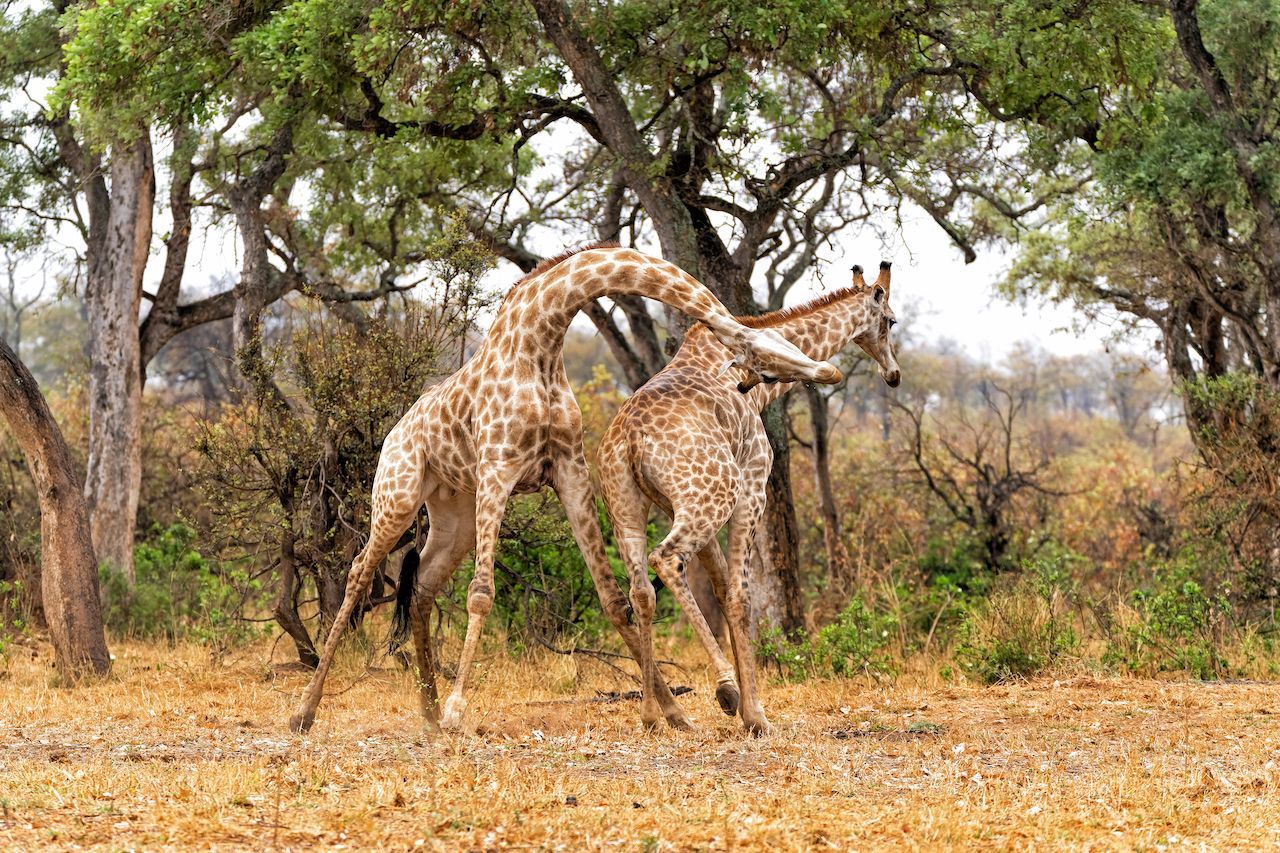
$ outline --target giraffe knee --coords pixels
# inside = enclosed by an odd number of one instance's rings
[[[649,563],[660,579],[669,584],[669,578],[673,576],[678,577],[683,577],[685,572],[686,560],[684,556],[669,548],[661,546],[649,555]]]
[[[641,582],[633,583],[630,593],[630,602],[636,616],[645,623],[651,622],[656,609],[656,591],[646,575]]]
[[[493,604],[493,594],[491,586],[478,578],[474,578],[468,588],[467,608],[469,616],[474,615],[480,617],[488,616]]]

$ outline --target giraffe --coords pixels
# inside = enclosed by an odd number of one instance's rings
[[[657,670],[651,645],[655,592],[648,573],[649,565],[678,600],[711,659],[717,678],[716,700],[729,716],[740,711],[745,729],[754,734],[766,734],[770,728],[756,689],[754,655],[748,640],[749,602],[746,573],[754,532],[764,508],[766,481],[773,455],[759,413],[790,388],[787,382],[757,385],[757,377],[724,376],[725,351],[703,325],[692,328],[672,361],[626,401],[608,428],[598,451],[601,488],[631,584],[630,596],[642,652],[643,685],[651,684]],[[853,339],[878,363],[883,381],[895,388],[901,379],[888,332],[897,321],[889,304],[890,264],[882,261],[878,280],[868,287],[859,266],[853,267],[853,284],[797,307],[739,321],[752,327],[777,330],[813,358],[829,359]],[[725,613],[737,670],[731,665],[697,606],[683,569],[695,555],[701,560]],[[646,524],[650,506],[656,504],[673,519],[671,530],[645,562]],[[659,701],[644,691],[641,708],[642,722],[650,728],[659,722]],[[730,524],[728,562],[715,537],[726,521]]]
[[[738,324],[706,287],[669,262],[611,244],[592,246],[547,260],[515,284],[501,303],[486,336],[474,356],[446,380],[426,391],[386,435],[374,479],[369,540],[353,562],[345,595],[312,678],[289,725],[293,732],[306,732],[312,725],[329,666],[352,612],[369,587],[374,571],[426,504],[429,528],[423,551],[424,572],[417,575],[408,603],[419,670],[419,700],[428,728],[460,729],[466,705],[464,695],[484,621],[492,606],[494,548],[508,496],[551,485],[563,503],[572,530],[594,580],[605,612],[637,656],[640,652],[639,636],[629,624],[626,599],[610,572],[596,516],[594,496],[582,448],[581,416],[566,375],[562,357],[563,338],[575,314],[593,298],[630,293],[659,300],[702,322],[726,348],[727,361],[750,376],[835,383],[843,377],[835,366],[812,361],[774,330]],[[475,573],[468,590],[466,633],[457,675],[440,720],[427,627],[430,605],[471,548],[475,547]],[[674,726],[689,725],[663,680],[651,676],[645,692],[655,695]]]

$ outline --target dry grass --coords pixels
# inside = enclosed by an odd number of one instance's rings
[[[906,677],[890,687],[840,681],[768,686],[765,699],[777,732],[767,739],[749,740],[715,708],[704,669],[693,668],[695,693],[682,698],[699,731],[641,734],[636,704],[576,701],[617,685],[609,674],[565,658],[490,659],[468,716],[480,733],[431,739],[421,733],[407,676],[391,668],[363,675],[353,654],[336,670],[315,728],[306,739],[288,735],[284,723],[307,676],[265,667],[266,648],[213,668],[199,648],[118,644],[114,679],[74,691],[50,687],[46,655],[16,661],[0,686],[0,848],[426,848],[677,849],[873,847],[1036,847],[1273,846],[1280,842],[1279,735],[1273,685],[1209,685],[1085,677],[982,689]],[[666,649],[694,663],[693,650]]]

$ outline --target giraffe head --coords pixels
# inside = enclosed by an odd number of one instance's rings
[[[863,331],[853,339],[878,364],[882,378],[891,387],[897,387],[900,382],[900,370],[894,354],[890,332],[897,323],[896,316],[889,305],[890,275],[891,262],[881,261],[878,279],[871,285],[866,284],[861,266],[852,267],[854,284],[865,288],[870,292],[867,301],[868,321]]]
[[[742,327],[732,342],[722,337],[721,341],[734,352],[734,357],[721,367],[720,374],[735,366],[743,368],[748,376],[737,387],[744,394],[762,381],[766,383],[803,381],[824,384],[835,384],[843,378],[842,372],[829,362],[815,362],[777,331],[770,328],[754,328]]]

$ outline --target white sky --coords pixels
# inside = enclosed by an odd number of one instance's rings
[[[787,296],[786,305],[794,305],[849,282],[849,267],[858,262],[873,276],[880,259],[893,261],[893,303],[904,329],[912,340],[950,339],[979,362],[998,363],[1018,345],[1028,342],[1052,354],[1067,355],[1094,352],[1115,344],[1112,327],[1102,322],[1088,323],[1068,306],[1055,306],[1036,299],[1025,305],[1013,305],[995,291],[1011,260],[997,247],[979,247],[977,260],[969,265],[944,233],[924,212],[904,203],[901,228],[854,226],[837,236],[838,251],[827,250]],[[226,287],[238,273],[240,258],[238,237],[230,227],[201,227],[208,220],[199,212],[189,255],[184,301]],[[21,292],[34,293],[43,286],[47,298],[57,287],[49,279],[51,267],[38,254],[19,270]],[[501,261],[486,283],[501,293],[520,276],[517,267]],[[163,247],[156,238],[146,273],[146,288],[152,291],[163,269]],[[160,186],[153,230],[157,236],[168,232],[167,187]],[[564,251],[563,238],[545,238],[532,247],[546,256]],[[66,252],[80,240],[69,228],[61,228],[55,246]],[[1123,349],[1151,349],[1153,333],[1121,343]],[[593,333],[592,324],[581,314],[574,326]],[[165,140],[156,140],[158,161],[167,153]],[[656,251],[657,246],[641,246],[646,251]]]
[[[1106,345],[1113,329],[1101,323],[1086,323],[1069,307],[1033,301],[1024,306],[1011,304],[994,289],[1011,260],[995,247],[980,249],[975,263],[965,265],[961,253],[926,215],[904,211],[903,228],[883,241],[873,228],[852,229],[841,237],[841,254],[829,252],[788,294],[788,306],[849,283],[849,267],[859,262],[872,278],[880,259],[893,261],[893,298],[895,309],[913,340],[951,339],[977,360],[995,364],[1022,342],[1030,342],[1051,353],[1065,355],[1099,351]],[[237,274],[239,261],[238,240],[220,228],[196,232],[189,260],[187,291],[208,291],[215,280],[224,284]],[[35,258],[20,271],[27,292],[38,290],[49,273]],[[502,261],[490,276],[490,285],[502,291],[521,274],[514,266]],[[158,246],[148,266],[148,289],[159,276],[164,257]],[[159,209],[155,232],[162,233],[167,226]],[[588,332],[594,329],[582,315],[575,326]],[[558,246],[545,246],[547,255],[563,249]],[[1129,346],[1143,347],[1144,342],[1132,341]]]

